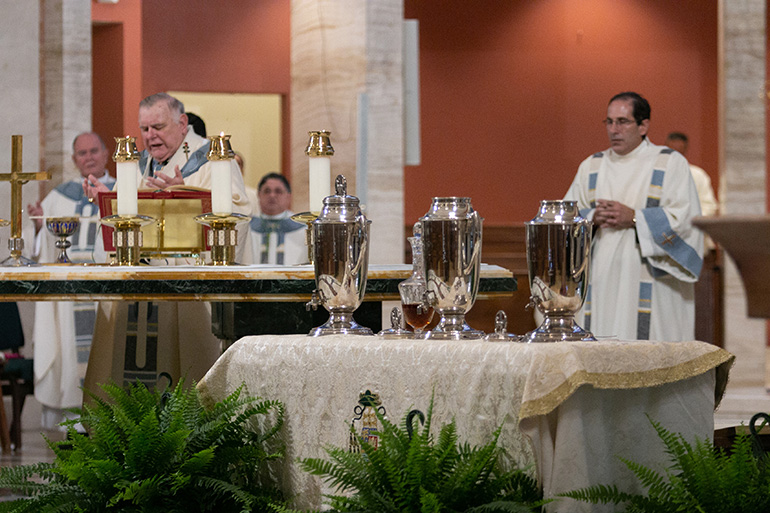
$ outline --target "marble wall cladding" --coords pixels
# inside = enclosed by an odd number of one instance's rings
[[[368,26],[367,48],[370,58],[367,63],[367,88],[368,104],[366,145],[367,201],[367,216],[373,220],[372,228],[371,259],[372,263],[385,263],[402,262],[404,253],[403,228],[400,232],[397,227],[404,226],[403,211],[404,112],[403,107],[404,88],[403,79],[403,1],[392,2],[366,2]]]
[[[765,62],[766,47],[765,36],[766,0],[722,1],[723,85],[723,166],[721,170],[720,199],[723,209],[722,214],[761,214],[765,212],[766,143],[765,122],[766,95]],[[748,319],[746,312],[746,298],[741,279],[733,263],[728,256],[725,268],[725,348],[737,356],[731,375],[732,383],[743,385],[764,385],[765,320]]]
[[[0,12],[4,13],[0,19],[0,76],[0,118],[2,122],[0,130],[0,172],[7,173],[11,171],[11,135],[23,135],[23,152],[22,161],[24,171],[38,171],[40,137],[39,124],[40,113],[39,94],[40,71],[37,65],[40,51],[39,2],[19,2],[15,0],[0,0]],[[10,219],[10,185],[3,181],[0,185],[0,218]],[[0,259],[8,256],[7,244],[8,228],[1,228],[0,233]],[[23,201],[37,200],[37,186],[24,186]]]
[[[41,4],[43,8],[43,34],[41,58],[44,71],[41,84],[43,89],[42,103],[44,107],[41,120],[44,137],[44,166],[52,175],[48,189],[62,182],[77,178],[79,174],[71,161],[72,141],[77,134],[91,129],[92,92],[91,37],[91,0],[44,0]]]
[[[292,0],[291,23],[292,44],[291,51],[291,139],[294,211],[307,211],[308,187],[307,183],[308,165],[304,152],[310,130],[330,129],[335,155],[331,158],[332,179],[338,174],[345,174],[348,184],[348,193],[359,196],[372,223],[371,263],[393,263],[403,261],[403,187],[403,90],[401,49],[403,10],[403,0],[388,0],[379,2]]]

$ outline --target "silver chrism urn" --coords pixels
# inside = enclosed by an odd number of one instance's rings
[[[470,310],[475,301],[479,287],[482,234],[482,219],[471,205],[470,198],[456,197],[435,197],[432,202],[429,212],[421,218],[424,266],[427,283],[427,301],[441,316],[439,324],[427,334],[426,338],[441,339],[478,339],[484,336],[483,332],[469,327],[465,321],[465,313]]]
[[[575,321],[574,316],[583,306],[588,285],[592,223],[580,216],[576,201],[541,201],[539,212],[526,226],[526,245],[531,302],[544,316],[541,326],[522,337],[524,342],[546,342],[596,340],[591,333],[580,327]]]
[[[374,335],[372,330],[357,324],[353,318],[353,313],[360,305],[364,296],[367,278],[370,222],[359,209],[359,198],[347,195],[346,180],[342,175],[337,175],[335,182],[336,194],[326,197],[323,202],[323,208],[317,219],[312,222],[311,234],[316,286],[311,301],[306,305],[315,309],[319,303],[330,313],[330,318],[325,324],[312,330],[308,335],[315,336],[345,334]]]

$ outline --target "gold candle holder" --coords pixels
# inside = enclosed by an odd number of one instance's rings
[[[140,154],[137,149],[135,143],[136,137],[127,136],[123,137],[115,137],[116,147],[113,157],[113,162],[126,162],[139,161],[140,157]]]
[[[210,161],[215,161],[230,160],[235,158],[235,152],[231,149],[231,144],[229,140],[231,136],[223,133],[218,134],[220,135],[207,136],[210,141],[210,147],[206,157]]]
[[[232,208],[232,192],[229,167],[225,166],[221,168],[212,168],[212,181],[211,188],[213,212],[199,215],[194,218],[196,222],[210,227],[207,237],[207,242],[210,247],[211,265],[219,266],[236,265],[235,256],[238,240],[236,225],[249,219],[246,215],[231,212]],[[210,145],[207,157],[208,161],[217,162],[228,161],[234,159],[235,155],[230,143],[230,136],[222,132],[218,135],[209,136]],[[221,207],[225,203],[231,206],[226,209]]]
[[[322,196],[327,192],[331,195],[331,171],[328,167],[328,161],[325,168],[313,160],[318,157],[330,157],[334,155],[334,149],[330,140],[330,131],[326,130],[308,131],[309,140],[304,153],[310,158],[309,169],[309,210],[292,216],[293,221],[306,224],[306,243],[308,254],[308,261],[312,264],[314,260],[313,249],[312,224],[320,214],[320,209],[317,211],[313,210],[313,204],[318,198],[312,196],[316,188],[323,190]],[[323,207],[323,196],[321,199],[321,210]]]
[[[115,264],[121,266],[138,265],[143,241],[141,227],[154,221],[154,218],[136,213],[120,213],[101,218],[101,223],[114,228],[112,239],[116,253]],[[118,165],[138,161],[140,157],[135,144],[135,138],[130,136],[115,137],[116,147],[113,159]],[[136,202],[136,177],[129,174],[118,173],[118,180],[116,184],[118,196],[118,204],[120,208],[120,199],[127,200],[131,203]],[[128,196],[121,197],[121,187],[125,191],[130,189]]]
[[[316,212],[303,212],[291,216],[291,219],[296,222],[306,224],[306,242],[308,261],[311,265],[314,260],[312,228],[312,224],[317,218],[320,213]]]
[[[138,265],[143,241],[141,227],[154,221],[154,218],[142,215],[112,215],[101,219],[102,224],[113,227],[114,231],[112,237],[116,252],[116,258],[115,265],[124,266]]]
[[[309,157],[334,156],[334,149],[331,144],[330,137],[331,132],[327,130],[321,130],[317,131],[308,131],[309,138],[308,145],[305,150],[305,154]]]
[[[236,264],[235,259],[236,246],[238,241],[236,225],[249,219],[246,215],[235,213],[224,215],[209,213],[199,215],[194,218],[196,222],[209,226],[210,230],[207,237],[207,241],[211,249],[211,265],[218,266],[232,265]]]

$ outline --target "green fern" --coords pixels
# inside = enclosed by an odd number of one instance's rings
[[[61,442],[46,441],[56,457],[53,462],[0,469],[0,488],[7,488],[23,496],[17,500],[0,503],[0,512],[69,512],[96,513],[114,511],[181,513],[210,511],[235,512],[267,511],[271,503],[281,504],[282,496],[273,482],[264,477],[266,464],[283,456],[283,448],[276,445],[273,437],[282,426],[284,412],[282,403],[241,396],[243,385],[208,411],[202,407],[197,390],[181,382],[173,389],[162,394],[137,383],[125,389],[112,384],[101,385],[108,399],[103,399],[89,392],[92,402],[77,411],[80,417],[61,424],[68,429],[68,439]],[[87,435],[79,434],[74,428],[80,422],[88,431]]]
[[[410,436],[409,415],[404,417],[398,427],[378,413],[378,418],[383,428],[379,434],[379,443],[376,449],[359,436],[361,451],[357,453],[334,447],[325,448],[329,460],[311,458],[299,462],[305,471],[323,478],[339,494],[327,495],[329,506],[338,512],[382,513],[515,512],[539,512],[544,502],[537,482],[520,469],[503,470],[500,461],[502,449],[497,445],[501,429],[496,430],[489,442],[481,447],[459,444],[454,421],[442,427],[436,441],[430,433],[433,403],[431,399],[424,427]],[[295,513],[288,509],[275,510],[284,513]]]
[[[670,432],[654,421],[650,420],[664,444],[671,463],[664,475],[642,465],[621,458],[647,491],[647,495],[624,493],[615,486],[598,485],[568,492],[560,495],[586,502],[624,504],[628,513],[646,512],[657,513],[677,512],[726,513],[750,513],[770,511],[770,458],[764,455],[756,457],[753,453],[752,439],[747,435],[736,436],[731,455],[709,442],[697,440],[694,445],[688,442],[679,434]]]

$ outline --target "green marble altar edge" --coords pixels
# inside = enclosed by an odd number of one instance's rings
[[[279,279],[252,280],[248,279],[226,280],[164,280],[0,280],[0,296],[90,295],[114,295],[147,294],[171,296],[177,295],[184,296],[208,294],[215,295],[291,295],[295,294],[310,295],[315,288],[315,281],[300,279],[293,280]],[[511,293],[517,290],[516,278],[511,277],[506,278],[484,278],[480,280],[479,293]],[[366,294],[398,294],[398,284],[401,279],[372,279],[367,281]]]

